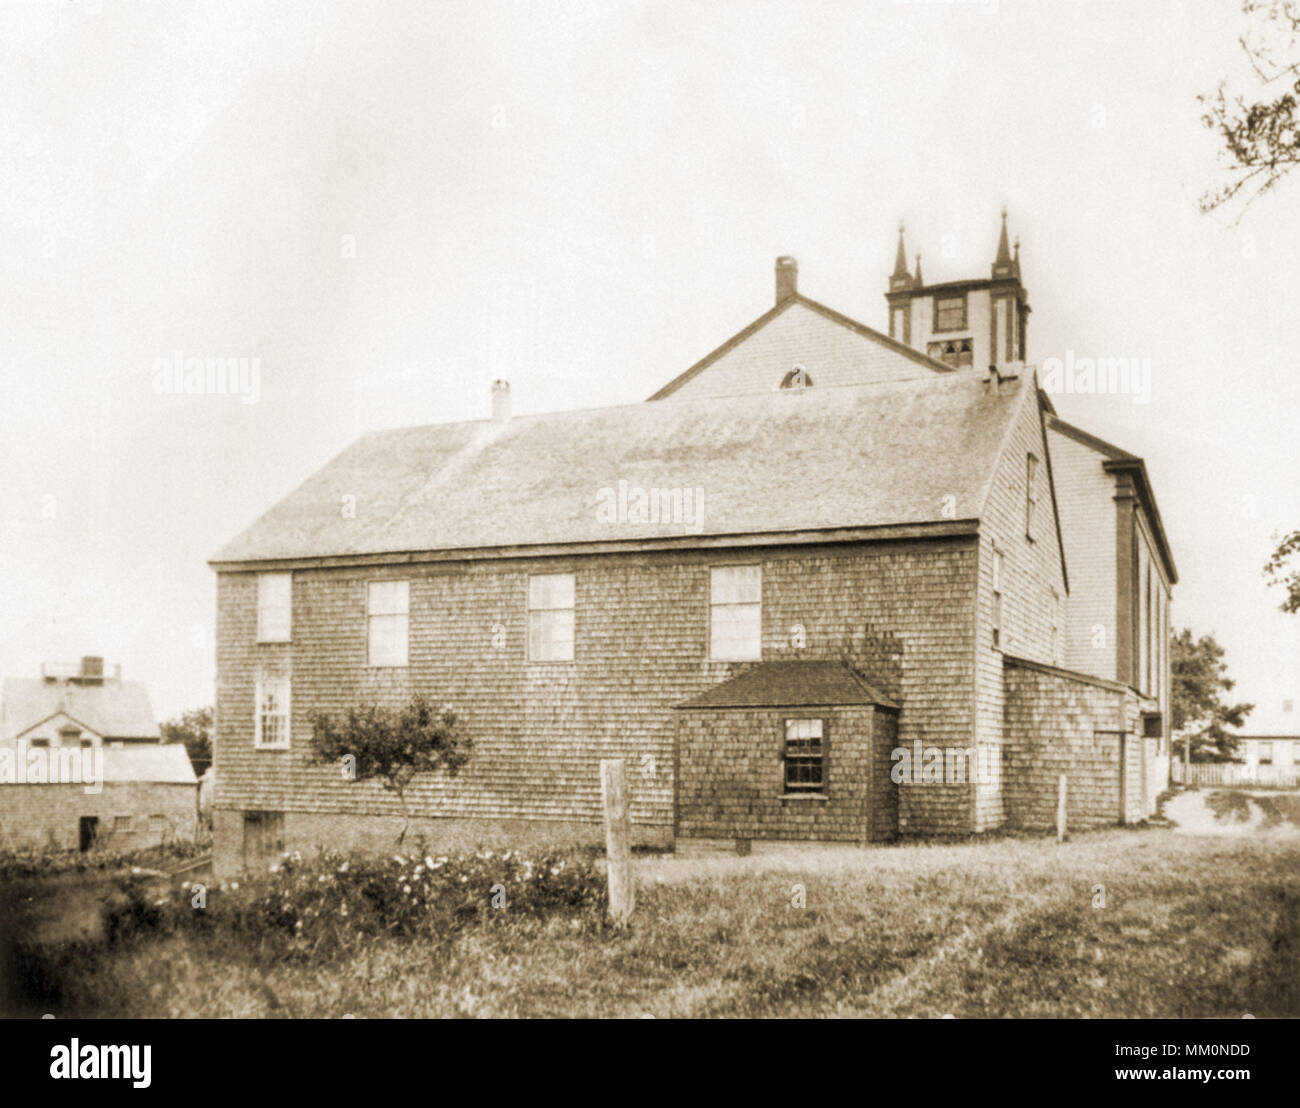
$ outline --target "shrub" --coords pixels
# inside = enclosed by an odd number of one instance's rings
[[[209,888],[187,882],[166,891],[156,917],[148,910],[155,906],[143,883],[120,934],[146,929],[228,934],[273,955],[298,954],[329,956],[363,938],[383,935],[448,941],[468,927],[485,927],[562,916],[594,925],[603,917],[604,882],[590,859],[554,852],[531,858],[517,852],[484,851],[453,856],[405,855],[382,857],[326,852],[307,860],[296,852],[284,854],[271,873]]]
[[[54,848],[0,850],[0,881],[36,877],[45,877],[74,872],[108,871],[139,866],[162,867],[169,863],[188,861],[210,851],[210,846],[185,840],[178,840],[129,851],[96,850],[84,852]]]

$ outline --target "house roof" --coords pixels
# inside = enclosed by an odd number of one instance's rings
[[[652,403],[411,428],[369,434],[356,442],[217,553],[211,562],[220,568],[257,562],[306,560],[355,555],[563,546],[702,536],[748,536],[895,525],[942,526],[979,519],[1007,429],[1031,383],[1017,378],[994,390],[976,374],[925,373],[914,379]],[[628,488],[703,489],[704,509],[698,523],[608,522],[599,511],[612,500],[621,480]],[[339,509],[345,502],[356,506],[353,519]]]
[[[185,747],[178,743],[155,743],[120,748],[108,747],[102,748],[104,782],[119,783],[171,783],[197,785],[197,779]]]
[[[666,398],[793,306],[800,305],[835,323],[896,353],[935,373],[945,375],[957,372],[954,368],[914,348],[797,292],[776,305],[651,395],[647,400],[656,401]]]
[[[897,708],[898,704],[878,691],[843,662],[790,660],[760,663],[675,706],[682,709],[837,706],[866,704]]]
[[[1061,419],[1049,405],[1048,426],[1103,455],[1105,459],[1101,464],[1107,472],[1127,472],[1133,478],[1139,501],[1143,506],[1171,584],[1177,584],[1178,575],[1144,459],[1110,443]]]
[[[140,683],[108,681],[101,685],[84,685],[47,681],[42,678],[5,678],[0,699],[0,739],[12,739],[59,714],[66,714],[83,727],[104,738],[158,740],[160,733],[146,687]]]

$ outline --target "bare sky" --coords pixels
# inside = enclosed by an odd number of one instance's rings
[[[1196,196],[1221,179],[1195,96],[1243,67],[1236,41],[1244,20],[1233,2],[896,2],[816,4],[148,3],[134,0],[0,1],[0,611],[0,675],[35,675],[42,661],[98,653],[150,687],[160,717],[212,700],[214,584],[207,557],[363,431],[486,416],[492,377],[510,379],[517,412],[639,401],[771,306],[773,257],[796,254],[803,292],[880,329],[899,219],[930,280],[987,275],[1005,203],[1031,298],[1029,361],[1066,356],[1151,358],[1151,398],[1060,396],[1061,415],[1147,459],[1182,579],[1175,592],[1174,622],[1219,637],[1244,695],[1261,703],[1251,729],[1300,728],[1277,710],[1283,695],[1300,699],[1300,619],[1281,615],[1260,574],[1275,532],[1300,526],[1299,407],[1300,178],[1252,206],[1240,222],[1197,214]],[[180,350],[183,356],[259,358],[260,398],[155,393],[152,366]]]

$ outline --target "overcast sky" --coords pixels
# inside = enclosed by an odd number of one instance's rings
[[[150,687],[160,718],[212,701],[214,578],[205,561],[226,541],[367,429],[485,417],[492,377],[509,378],[517,412],[639,401],[771,306],[774,256],[797,255],[802,292],[884,330],[884,294],[901,218],[929,281],[987,275],[1006,204],[1032,303],[1028,357],[1150,357],[1152,398],[1058,396],[1061,415],[1147,459],[1180,573],[1174,623],[1218,637],[1262,728],[1282,727],[1281,697],[1300,696],[1300,618],[1283,616],[1260,574],[1275,532],[1300,526],[1297,457],[1300,177],[1252,206],[1240,221],[1197,214],[1196,197],[1222,179],[1195,97],[1240,68],[1242,17],[1233,2],[967,2],[787,4],[182,3],[0,2],[0,675],[36,675],[42,661],[98,653]],[[181,354],[259,359],[259,399],[155,393],[153,365]]]

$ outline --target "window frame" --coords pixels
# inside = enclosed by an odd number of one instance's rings
[[[366,582],[366,663],[368,668],[379,669],[395,669],[408,668],[410,663],[410,578],[383,578]],[[401,661],[376,661],[374,655],[374,630],[377,620],[403,621],[405,632],[401,639],[403,646]],[[404,596],[405,600],[404,611],[374,611],[374,591],[377,587],[405,585]]]
[[[762,607],[763,585],[763,563],[741,563],[709,566],[709,604],[708,657],[710,661],[731,662],[762,661],[762,636],[763,626]],[[752,654],[739,653],[726,655],[718,653],[716,648],[715,615],[718,609],[744,609],[757,608],[757,625],[755,649]],[[734,571],[743,569],[757,570],[757,601],[718,601],[714,599],[716,575],[720,572]]]
[[[540,664],[563,664],[575,662],[576,655],[576,571],[562,571],[557,572],[529,574],[527,580],[526,612],[527,616],[526,643],[526,656],[529,663]],[[569,635],[567,655],[539,656],[534,647],[534,628],[543,625],[543,617],[568,612]],[[569,579],[569,605],[534,606],[534,581],[563,578]]]
[[[1002,627],[1004,611],[1002,585],[1002,578],[1005,568],[1005,556],[995,544],[992,548],[992,644],[995,649],[1003,649]]]
[[[293,576],[292,572],[269,572],[258,574],[257,595],[257,643],[287,643],[292,641],[292,624]],[[265,613],[269,610],[278,610],[278,606],[267,605],[264,591],[270,580],[285,580],[287,593],[284,605],[284,628],[282,636],[275,636],[266,629]]]
[[[289,750],[291,742],[291,679],[285,675],[284,676],[258,677],[255,682],[254,725],[254,749],[263,750]],[[264,695],[271,684],[283,688],[283,708],[275,714],[283,717],[283,739],[275,742],[264,742],[263,711]]]
[[[1039,460],[1033,452],[1028,452],[1026,456],[1025,528],[1026,539],[1031,543],[1035,542],[1033,534],[1033,527],[1037,505],[1037,500],[1034,494],[1034,483],[1039,465]]]
[[[810,714],[806,716],[782,716],[780,733],[782,798],[826,798],[829,794],[829,717]],[[790,776],[791,762],[806,763],[815,761],[819,762],[820,780],[817,785],[791,785]],[[790,755],[790,742],[805,742],[815,737],[819,742],[819,753],[815,759],[807,755]],[[790,738],[791,724],[805,724],[816,723],[820,729],[820,735]]]
[[[132,816],[130,814],[118,814],[114,816],[113,830],[113,834],[128,834],[134,831]]]
[[[1261,766],[1274,764],[1274,750],[1272,741],[1262,741],[1258,743],[1257,760],[1257,764]]]
[[[933,295],[932,312],[932,334],[953,334],[969,329],[969,311],[968,292],[956,293],[937,293]],[[961,305],[961,320],[957,326],[945,327],[940,325],[941,303],[947,301],[959,301]]]

